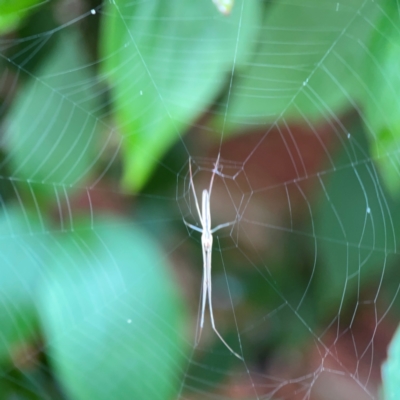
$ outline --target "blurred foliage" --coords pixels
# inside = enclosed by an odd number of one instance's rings
[[[258,31],[262,12],[260,1],[248,2],[242,15],[241,4],[244,0],[237,1],[234,9],[229,19],[217,13],[211,1],[205,1],[190,3],[185,0],[176,0],[172,2],[155,1],[135,2],[124,0],[116,5],[110,2],[106,4],[106,11],[100,38],[101,52],[104,59],[102,71],[110,83],[116,115],[122,133],[126,138],[123,143],[123,154],[125,171],[123,181],[125,187],[131,190],[140,190],[154,168],[159,157],[163,155],[179,137],[212,103],[224,87],[231,71],[233,62],[239,68],[250,55],[248,44],[252,42]],[[184,15],[186,20],[172,24],[159,22],[173,18],[178,15]],[[200,15],[212,15],[212,20],[195,19]],[[239,19],[242,26],[238,42],[236,39]],[[205,56],[193,59],[192,52]],[[208,53],[213,56],[212,64],[207,57]],[[186,39],[176,42],[177,36]]]
[[[383,15],[378,23],[372,42],[367,65],[368,85],[364,102],[366,119],[365,123],[366,129],[370,136],[371,152],[381,170],[383,180],[391,192],[398,198],[400,193],[399,174],[400,167],[399,158],[397,154],[400,148],[400,57],[400,16],[397,3],[390,1],[386,1]],[[387,15],[391,15],[392,21],[388,22]]]
[[[187,339],[189,316],[159,242],[168,249],[173,237],[185,229],[173,203],[161,206],[155,200],[158,193],[173,200],[177,166],[189,153],[175,147],[200,117],[205,117],[211,138],[227,138],[251,128],[272,124],[281,117],[288,122],[328,120],[340,125],[339,117],[352,110],[360,112],[350,126],[348,140],[334,156],[335,174],[319,177],[324,191],[316,196],[317,212],[309,217],[316,224],[311,227],[300,217],[294,222],[307,228],[311,239],[288,234],[282,236],[282,251],[268,257],[265,253],[244,272],[237,256],[225,255],[233,275],[241,279],[247,300],[238,314],[249,315],[267,303],[271,310],[279,310],[285,293],[285,307],[305,309],[303,320],[285,319],[285,312],[272,316],[262,339],[243,332],[245,354],[254,362],[302,345],[311,331],[318,330],[317,320],[332,318],[339,306],[348,319],[360,301],[360,280],[367,287],[382,279],[395,281],[394,259],[400,220],[398,199],[390,197],[378,184],[382,177],[392,195],[400,192],[397,155],[400,131],[399,115],[400,65],[398,17],[392,1],[383,1],[381,14],[371,1],[353,0],[339,6],[362,11],[364,19],[338,13],[336,1],[324,3],[330,12],[320,7],[320,0],[307,1],[307,7],[280,2],[236,0],[229,18],[220,14],[212,1],[158,1],[78,2],[89,18],[102,11],[97,43],[99,59],[89,44],[92,39],[78,23],[69,25],[59,16],[63,2],[11,1],[0,0],[0,32],[14,35],[15,46],[4,47],[0,66],[12,84],[7,94],[0,93],[2,144],[1,164],[2,172],[0,230],[1,277],[0,284],[0,399],[39,399],[170,399],[179,392],[189,350]],[[121,152],[122,186],[135,194],[146,187],[149,198],[135,196],[125,211],[115,206],[113,212],[124,216],[111,216],[89,198],[90,207],[80,212],[72,196],[86,194],[85,183],[95,179],[114,155],[113,134],[123,136]],[[201,361],[209,366],[218,363],[218,372],[193,363],[187,373],[187,385],[200,392],[217,387],[237,360],[217,358],[226,349],[217,341]],[[398,381],[398,333],[383,370],[385,394],[389,400]],[[222,274],[224,263],[216,256],[213,271]],[[237,338],[236,328],[226,328],[229,344]],[[106,168],[106,178],[115,183],[117,173]],[[110,182],[105,197],[114,195]],[[113,122],[116,129],[103,136]],[[163,157],[170,170],[159,165]],[[35,41],[44,25],[46,31]],[[120,371],[116,380],[113,371]]]
[[[96,95],[96,84],[91,80],[93,71],[87,65],[87,60],[76,32],[69,32],[60,37],[55,47],[43,61],[43,65],[35,72],[36,79],[29,80],[18,93],[8,114],[5,124],[7,129],[2,142],[10,157],[10,172],[14,178],[31,181],[35,191],[43,197],[44,202],[50,193],[54,193],[53,182],[70,192],[86,177],[99,153],[99,135],[100,125],[94,112],[101,102],[101,98]],[[65,73],[66,68],[69,72]]]
[[[180,373],[185,354],[184,324],[185,320],[183,306],[167,272],[166,262],[151,239],[140,229],[122,226],[122,221],[106,217],[97,222],[95,231],[90,228],[90,222],[79,221],[73,233],[52,237],[54,247],[44,285],[41,289],[39,308],[45,334],[50,343],[48,352],[60,382],[72,399],[139,399],[149,397],[156,399],[167,399],[173,397],[180,382]],[[117,383],[111,377],[116,370],[123,372]],[[157,376],[157,385],[152,384]],[[164,318],[161,322],[159,314]]]
[[[34,10],[35,6],[43,2],[43,0],[0,0],[0,34],[11,30],[19,25],[26,16]]]
[[[34,303],[36,292],[36,286],[40,278],[44,252],[42,245],[46,243],[46,237],[39,234],[43,229],[41,222],[36,215],[27,210],[23,210],[16,205],[1,209],[0,220],[0,256],[2,268],[2,277],[0,287],[0,302],[1,306],[0,319],[1,332],[0,351],[0,362],[7,360],[12,356],[11,352],[15,351],[22,345],[36,337],[38,330],[38,320]]]
[[[363,70],[365,49],[358,43],[368,41],[374,30],[373,23],[366,28],[363,19],[355,19],[352,13],[343,14],[334,10],[338,3],[330,2],[323,5],[317,0],[308,1],[306,8],[302,2],[295,4],[280,1],[270,4],[263,21],[263,26],[257,38],[257,54],[248,68],[238,72],[229,100],[229,113],[231,120],[228,130],[235,132],[255,123],[262,124],[270,124],[282,117],[292,121],[297,119],[301,121],[305,118],[317,120],[344,112],[349,106],[352,99],[359,97],[362,92],[362,85],[357,74],[351,72]],[[371,2],[363,6],[363,0],[346,1],[345,7],[358,8],[363,7],[363,13],[373,22],[377,17],[377,9]],[[220,128],[224,117],[218,116],[215,125]],[[358,36],[359,41],[348,39],[353,33]],[[341,35],[346,29],[347,35]],[[330,50],[334,43],[334,52]]]
[[[349,146],[344,147],[335,161],[338,170],[328,178],[320,177],[324,187],[316,220],[316,235],[320,237],[319,246],[322,253],[323,267],[319,269],[317,286],[320,312],[324,312],[331,307],[336,307],[339,293],[344,295],[341,300],[344,304],[360,300],[354,297],[358,290],[359,280],[355,278],[360,275],[367,282],[378,282],[382,272],[375,266],[387,264],[391,266],[396,259],[390,254],[394,254],[399,243],[399,237],[394,234],[400,230],[400,212],[399,203],[390,198],[384,190],[377,190],[379,183],[379,176],[373,162],[369,160],[368,144],[360,123],[350,128]],[[356,159],[364,161],[355,163],[351,168],[339,168],[351,165]],[[343,251],[344,242],[347,248]]]

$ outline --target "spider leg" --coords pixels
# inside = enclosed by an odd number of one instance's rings
[[[189,223],[185,220],[183,220],[186,225],[187,226],[192,229],[196,231],[201,233],[203,232],[202,228],[200,228],[194,225]]]
[[[190,157],[189,164],[190,180],[190,184],[192,188],[192,190],[194,197],[196,207],[200,221],[200,222],[203,227],[203,219],[200,209],[198,201],[194,187],[192,171],[191,164],[191,159]]]
[[[208,285],[207,290],[208,288],[208,296],[209,308],[211,320],[211,324],[214,331],[225,346],[229,349],[231,353],[241,360],[243,360],[243,358],[230,347],[223,338],[221,334],[218,331],[215,325],[212,306],[212,295],[211,274],[211,251],[206,251],[206,269]]]
[[[219,152],[216,163],[215,162],[213,172],[210,183],[209,189],[208,191],[210,197],[213,185],[214,177],[216,172],[218,172],[219,162],[220,158],[220,154]]]
[[[226,227],[234,225],[237,221],[238,220],[236,220],[226,223],[221,224],[215,227],[211,230],[211,234],[212,234],[217,231],[223,228],[227,228]]]

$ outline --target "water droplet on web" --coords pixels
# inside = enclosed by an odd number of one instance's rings
[[[349,132],[347,135],[347,138],[350,138],[351,136],[351,134]]]
[[[95,9],[91,9],[91,11],[90,11],[92,15],[95,15],[96,14],[96,10]]]
[[[371,210],[370,207],[367,207],[367,210],[366,210],[368,214],[372,211]]]

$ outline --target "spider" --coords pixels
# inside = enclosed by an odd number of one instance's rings
[[[201,226],[201,228],[191,224],[184,220],[184,223],[190,228],[202,234],[201,239],[203,259],[203,276],[202,285],[201,308],[201,314],[199,331],[197,344],[200,338],[204,323],[204,316],[206,303],[208,298],[209,309],[212,328],[224,345],[238,358],[242,360],[244,359],[232,349],[226,342],[218,331],[215,325],[212,306],[211,266],[211,258],[213,239],[213,233],[221,229],[232,225],[236,223],[237,219],[230,222],[221,224],[211,229],[210,198],[215,174],[218,173],[220,155],[219,154],[213,169],[209,189],[204,189],[202,193],[202,205],[201,212],[194,187],[191,164],[191,158],[189,161],[190,183],[192,189],[196,207]]]

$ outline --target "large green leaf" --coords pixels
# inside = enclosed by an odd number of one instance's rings
[[[385,13],[382,17],[377,29],[372,43],[370,56],[367,61],[368,71],[368,84],[364,101],[366,119],[365,124],[371,139],[371,151],[380,169],[384,181],[392,194],[400,195],[400,165],[399,161],[400,139],[400,38],[398,4],[390,0],[386,4]]]
[[[396,400],[400,398],[400,328],[398,328],[395,334],[389,347],[388,353],[388,357],[387,361],[383,364],[382,369],[383,396],[383,400]]]
[[[75,232],[54,238],[54,245],[49,249],[53,255],[48,276],[43,287],[39,309],[48,343],[47,350],[59,381],[73,400],[145,399],[174,399],[180,386],[187,347],[185,339],[185,314],[175,286],[171,280],[166,261],[153,241],[141,230],[123,225],[122,221],[104,217],[91,229],[89,224],[75,225]]]
[[[91,70],[86,63],[86,58],[79,42],[79,36],[69,32],[62,35],[54,49],[35,76],[28,80],[25,86],[19,91],[7,118],[4,142],[9,154],[7,158],[11,175],[17,178],[38,183],[41,190],[48,190],[54,194],[53,183],[69,186],[75,184],[86,176],[92,166],[98,152],[97,145],[100,124],[93,111],[99,106],[100,99],[95,94],[95,81]]]
[[[18,347],[23,346],[38,333],[38,323],[34,303],[37,293],[37,283],[40,278],[43,265],[43,255],[45,250],[46,238],[43,227],[37,215],[33,215],[15,205],[14,206],[2,209],[0,213],[0,325],[0,361],[6,360],[11,356],[13,351],[18,351]]]
[[[43,0],[0,0],[0,33],[7,31],[16,27],[25,16],[31,12],[35,10],[35,6],[43,2]]]
[[[258,31],[262,12],[261,1],[237,1],[229,17],[221,15],[211,1],[162,0],[135,2],[123,0],[116,2],[107,2],[102,34],[101,47],[104,60],[102,69],[110,83],[115,114],[124,138],[123,147],[125,173],[124,178],[125,187],[137,190],[141,188],[159,159],[174,142],[178,140],[195,119],[207,109],[227,83],[235,60],[237,69],[244,63],[251,51],[255,36]]]
[[[365,50],[363,43],[367,43],[371,35],[378,10],[373,3],[362,0],[353,0],[342,3],[331,1],[311,0],[306,2],[294,2],[276,1],[269,5],[266,16],[257,54],[248,64],[248,68],[237,74],[230,98],[227,117],[223,109],[214,122],[214,127],[219,128],[226,122],[228,130],[237,131],[258,124],[267,124],[277,121],[281,118],[302,120],[306,117],[312,119],[328,118],[343,111],[349,106],[351,98],[357,98],[360,93]]]

